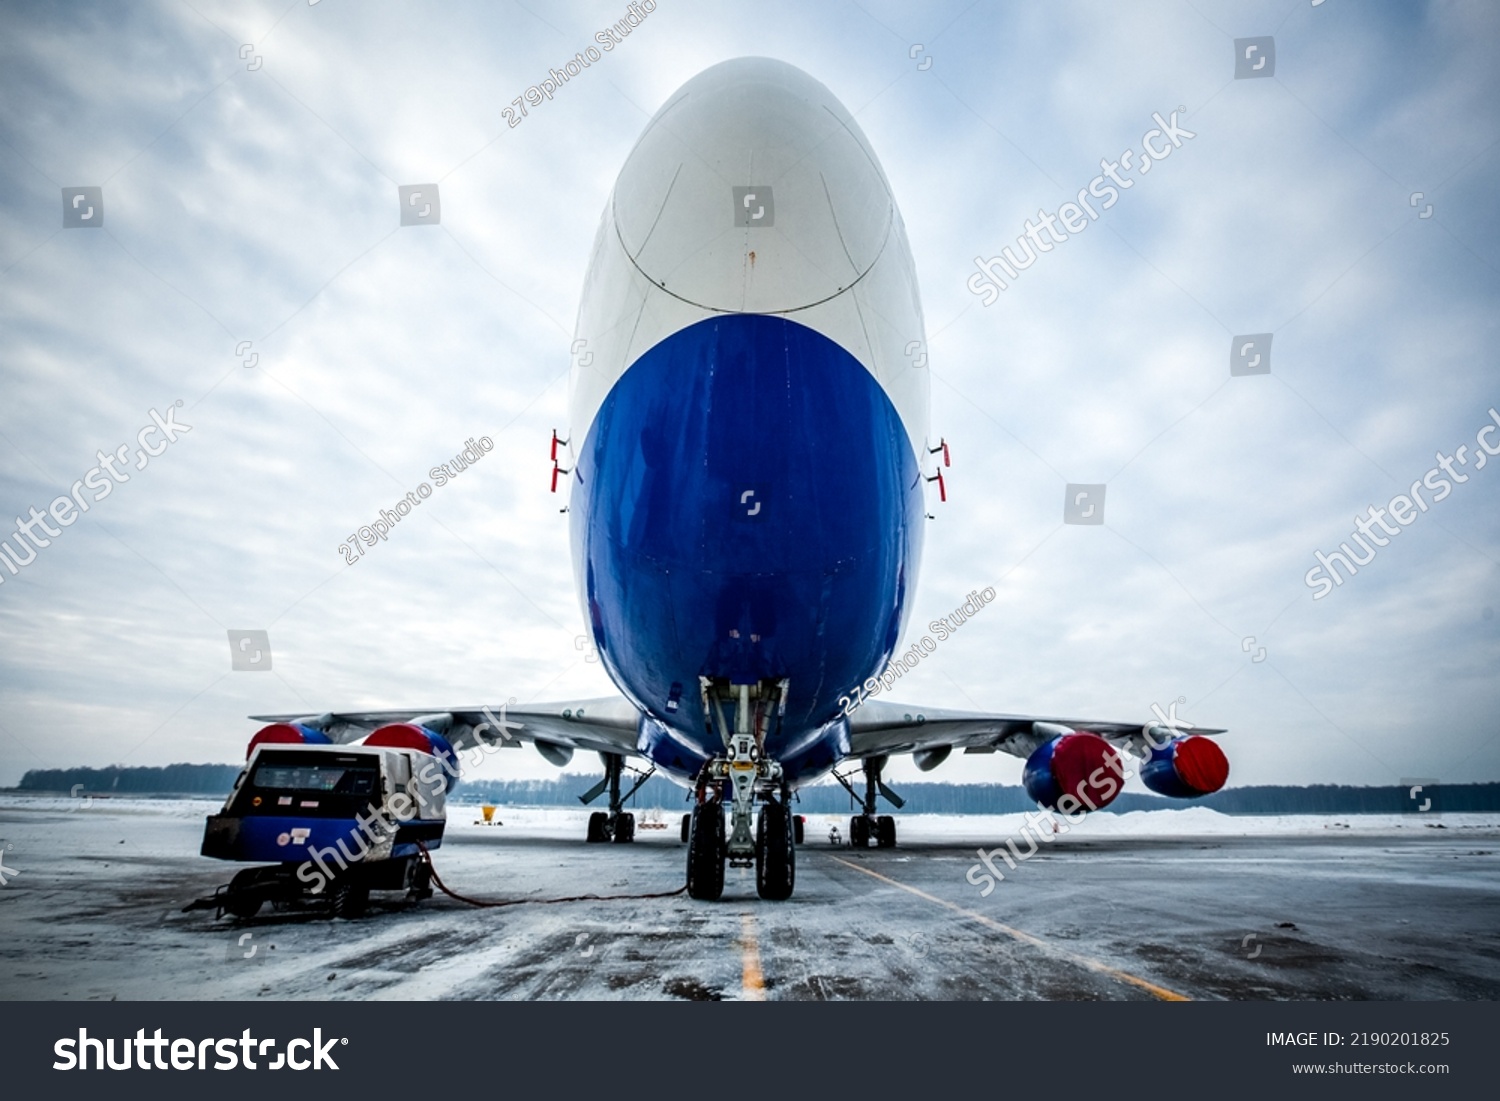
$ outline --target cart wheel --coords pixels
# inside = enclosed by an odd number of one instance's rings
[[[353,919],[362,916],[367,909],[369,898],[368,888],[346,877],[335,882],[330,891],[330,899],[333,916],[340,918]]]
[[[228,893],[223,904],[225,912],[238,919],[247,919],[252,918],[260,911],[262,904],[262,898],[249,893]]]
[[[253,868],[240,871],[233,878],[227,888],[222,905],[224,911],[235,918],[246,919],[254,917],[260,910],[263,899],[261,893],[254,889],[261,877],[261,869]]]
[[[425,861],[418,861],[410,874],[407,900],[414,902],[424,900],[432,897],[433,893],[431,886],[432,873],[431,868]]]

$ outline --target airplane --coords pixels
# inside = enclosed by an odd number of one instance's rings
[[[756,867],[757,894],[771,901],[792,896],[801,821],[792,811],[795,790],[832,773],[860,803],[849,836],[856,846],[896,844],[895,817],[878,814],[877,798],[902,805],[881,777],[890,756],[909,753],[925,772],[953,753],[1008,753],[1027,760],[1022,783],[1041,805],[1082,813],[1108,804],[1123,784],[1122,750],[1145,760],[1140,774],[1153,791],[1185,799],[1219,790],[1229,769],[1209,730],[1178,721],[1109,722],[924,708],[876,698],[921,647],[897,654],[913,608],[932,481],[945,499],[946,440],[931,440],[923,316],[910,246],[889,182],[857,121],[824,85],[792,65],[763,57],[717,63],[687,82],[657,111],[627,157],[604,209],[588,265],[573,342],[568,436],[552,435],[553,489],[566,479],[573,572],[590,639],[619,696],[519,707],[437,707],[251,718],[284,727],[274,738],[350,743],[392,724],[438,732],[456,748],[529,742],[559,767],[580,750],[600,753],[606,775],[583,801],[608,793],[608,810],[592,814],[588,841],[631,842],[635,831],[624,780],[635,757],[692,790],[693,810],[684,820],[689,897],[719,899],[727,866]],[[858,761],[865,791],[855,787],[839,765]]]

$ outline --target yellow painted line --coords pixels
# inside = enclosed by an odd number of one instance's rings
[[[983,914],[962,907],[840,857],[832,856],[835,861],[921,898],[1039,949],[1046,953],[1066,960],[1144,990],[1161,1000],[1175,1002],[1192,1001],[1191,997],[1166,988],[1135,975],[1110,966],[1098,960],[1059,948],[1040,938],[997,921]]]
[[[742,986],[744,999],[748,1001],[765,1001],[765,992],[756,932],[756,924],[753,914],[746,912],[741,915]]]

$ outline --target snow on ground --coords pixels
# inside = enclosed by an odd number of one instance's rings
[[[1214,836],[1269,836],[1343,830],[1367,834],[1441,827],[1447,829],[1500,828],[1500,813],[1429,815],[1229,815],[1203,807],[1175,809],[1086,815],[1074,826],[1059,818],[1059,826],[1078,836],[1099,838]],[[897,814],[900,840],[937,843],[1012,836],[1030,821],[1047,828],[1037,815],[1030,817],[1022,813],[987,815]],[[541,836],[570,838],[582,836],[590,810],[564,807],[501,807],[495,811],[495,819]],[[849,827],[849,814],[806,814],[806,837],[824,840],[833,827],[846,837]],[[484,829],[478,805],[450,805],[449,830]],[[661,815],[666,834],[676,836],[683,810],[664,810]],[[638,831],[649,812],[637,811]]]
[[[1198,805],[1176,809],[1086,815],[1071,826],[1058,817],[1062,831],[1080,837],[1119,838],[1139,837],[1230,836],[1254,837],[1346,831],[1364,834],[1394,833],[1427,829],[1500,829],[1500,813],[1432,814],[1383,814],[1229,815]],[[132,823],[130,842],[147,847],[178,835],[183,821],[199,822],[222,809],[222,799],[137,797],[92,798],[91,802],[59,795],[0,792],[0,813],[10,809],[40,813],[92,814]],[[484,824],[480,804],[451,803],[447,829],[451,834],[508,828],[522,830],[529,836],[552,839],[581,839],[593,808],[560,806],[496,806],[493,826]],[[1028,822],[1040,822],[1040,810],[1030,815],[1019,813],[989,815],[897,814],[900,839],[916,842],[953,843],[1017,835]],[[655,832],[676,839],[685,808],[634,808],[641,837]],[[849,814],[806,814],[807,838],[825,840],[833,827],[847,838]],[[171,845],[159,854],[180,855]]]
[[[390,898],[356,922],[268,912],[248,923],[180,908],[230,878],[237,866],[199,857],[204,817],[220,808],[217,799],[85,799],[0,793],[0,845],[7,883],[0,889],[0,998],[590,999],[807,998],[1149,998],[1092,965],[1101,960],[1188,996],[1215,998],[1494,998],[1500,995],[1500,815],[1234,817],[1200,808],[1089,816],[1013,870],[987,895],[967,876],[978,846],[991,850],[1019,834],[1027,816],[899,815],[900,848],[858,851],[829,845],[830,828],[848,834],[847,815],[809,815],[793,900],[769,904],[756,898],[753,869],[731,869],[721,902],[697,902],[682,896],[681,808],[639,812],[636,845],[585,845],[586,807],[500,807],[487,827],[476,804],[455,804],[436,864],[455,891],[523,904],[483,910],[440,896],[414,907]],[[584,892],[606,897],[547,905]]]

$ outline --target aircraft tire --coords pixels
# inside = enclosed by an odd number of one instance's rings
[[[633,813],[621,813],[616,818],[612,840],[616,843],[632,843],[635,836],[635,817]]]
[[[711,901],[719,899],[723,891],[725,871],[725,831],[723,810],[718,800],[709,800],[695,808],[692,814],[687,859],[687,894],[693,899]]]
[[[863,816],[856,816],[851,818],[849,836],[851,847],[856,848],[867,848],[870,841],[869,820]]]
[[[589,816],[586,838],[586,843],[602,843],[609,840],[608,827],[608,813],[601,811],[596,811]]]
[[[795,884],[795,832],[794,819],[783,804],[772,802],[764,805],[760,812],[757,830],[756,861],[757,892],[761,898],[773,901],[783,901],[791,897]]]

